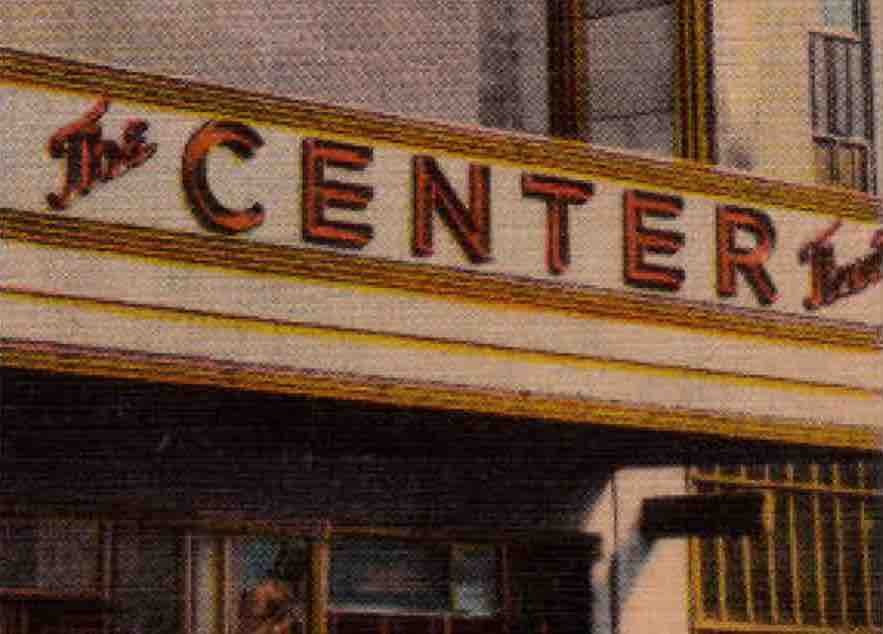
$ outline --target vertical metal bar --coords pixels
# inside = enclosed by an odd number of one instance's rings
[[[310,542],[309,599],[309,634],[327,634],[327,614],[329,598],[330,541],[330,527],[326,526],[322,531],[322,535]]]
[[[110,601],[112,597],[113,569],[113,524],[110,522],[98,522],[98,526],[100,543],[99,580],[101,595],[105,601]]]
[[[860,510],[859,522],[862,558],[864,600],[866,623],[869,627],[873,626],[873,580],[870,548],[871,528],[867,506],[868,498],[864,496],[860,499],[859,511]],[[872,488],[866,475],[865,462],[859,462],[859,487],[865,489]]]
[[[787,493],[788,507],[789,537],[789,546],[791,563],[792,581],[792,589],[794,613],[794,618],[796,623],[801,624],[803,620],[800,590],[800,577],[798,539],[796,521],[796,515],[795,492]],[[795,480],[795,468],[793,464],[788,464],[786,469],[787,479],[793,483]]]
[[[192,534],[188,532],[182,536],[181,541],[182,573],[181,586],[182,590],[181,619],[182,629],[185,634],[194,634],[194,617],[193,560],[194,554]]]
[[[727,605],[727,565],[725,544],[723,537],[715,537],[715,557],[717,561],[718,589],[718,617],[720,621],[729,621],[729,613]],[[715,470],[715,475],[720,479],[723,474],[721,465],[716,465]],[[720,492],[722,488],[719,484],[712,489],[715,493]]]
[[[834,494],[835,520],[835,540],[837,552],[838,584],[840,603],[839,608],[841,612],[844,625],[848,624],[848,609],[844,536],[842,501],[840,495]],[[835,488],[840,488],[841,482],[839,464],[832,462],[832,483]]]
[[[776,566],[776,534],[775,505],[779,503],[779,494],[774,491],[771,494],[773,501],[773,518],[771,530],[767,534],[767,562],[769,574],[771,621],[774,623],[778,623],[780,619],[778,600],[778,596]],[[770,465],[765,465],[765,479],[770,482],[772,475]]]
[[[827,622],[826,597],[825,556],[823,545],[823,530],[821,514],[821,506],[820,495],[817,491],[812,494],[813,506],[814,538],[816,560],[816,579],[819,596],[820,623],[824,626]],[[814,485],[818,485],[821,481],[819,464],[813,464],[811,468],[812,470],[812,481]]]
[[[692,587],[693,590],[694,614],[698,615],[698,620],[705,620],[709,617],[705,613],[705,599],[703,590],[702,565],[701,559],[702,555],[700,538],[696,537],[691,537],[689,542],[690,548],[690,568]]]
[[[745,594],[747,618],[749,622],[755,622],[756,618],[755,612],[754,591],[752,561],[752,550],[751,537],[746,535],[741,537],[741,545],[743,562],[744,578],[744,590]],[[742,465],[740,471],[742,477],[748,479],[748,470],[746,465]]]
[[[105,602],[109,604],[113,598],[113,578],[114,554],[113,533],[114,528],[112,522],[108,522],[98,521],[98,527],[100,543],[99,562],[99,582],[101,595]],[[111,628],[111,619],[106,615],[102,615],[101,620],[101,629],[104,634],[110,634]]]
[[[233,625],[234,621],[232,613],[232,597],[233,593],[232,589],[233,579],[233,550],[232,537],[226,536],[222,538],[220,558],[220,586],[221,610],[220,614],[221,618],[220,631],[224,634],[235,634]]]

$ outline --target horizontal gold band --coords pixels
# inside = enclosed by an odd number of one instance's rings
[[[276,97],[176,79],[145,74],[0,48],[0,81],[102,96],[163,108],[220,117],[233,118],[363,142],[512,165],[539,171],[572,174],[584,178],[595,178],[701,195],[763,207],[783,207],[877,223],[882,200],[861,193],[827,187],[783,182],[745,174],[737,174],[698,163],[679,160],[671,161],[628,155],[578,142],[439,123],[413,121],[399,117]]]
[[[313,322],[269,318],[108,299],[34,290],[0,284],[0,297],[32,303],[65,306],[81,310],[117,314],[130,319],[140,319],[170,323],[188,323],[204,328],[226,329],[342,341],[350,345],[356,344],[381,346],[388,350],[402,349],[421,350],[457,355],[471,355],[480,359],[500,358],[515,362],[621,372],[641,376],[651,376],[702,381],[711,383],[749,386],[753,388],[831,396],[840,399],[865,400],[880,400],[883,395],[879,389],[814,380],[804,380],[761,374],[740,373],[724,370],[632,360],[438,337],[336,326]]]
[[[247,242],[224,236],[200,235],[152,229],[0,208],[0,238],[57,247],[104,252],[272,275],[278,275],[442,297],[448,300],[490,305],[507,310],[551,311],[576,316],[610,319],[643,324],[679,328],[792,343],[834,346],[863,351],[876,351],[879,333],[873,326],[770,314],[760,311],[708,305],[591,288],[570,286],[503,275],[460,271],[431,265],[381,260],[320,250]]]
[[[373,377],[300,371],[284,368],[215,361],[202,358],[148,354],[0,338],[0,367],[70,373],[80,375],[248,390],[275,394],[298,395],[416,408],[469,412],[566,423],[603,425],[616,428],[700,434],[727,438],[881,452],[880,433],[874,428],[813,423],[808,421],[728,415],[718,413],[643,406],[607,401],[538,395],[520,391],[490,390],[443,384],[396,381]]]
[[[749,623],[730,621],[726,622],[710,621],[701,621],[693,626],[696,633],[721,634],[735,633],[746,634],[830,634],[836,630],[847,631],[851,634],[880,634],[881,630],[879,627],[848,626],[848,627],[799,624],[784,624],[780,625],[774,624]]]

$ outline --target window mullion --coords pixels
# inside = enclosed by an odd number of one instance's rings
[[[859,530],[861,545],[864,593],[865,601],[865,610],[866,622],[868,626],[873,626],[873,596],[872,586],[873,580],[870,549],[871,533],[871,528],[868,516],[867,498],[862,497],[859,504]],[[867,480],[866,464],[862,461],[859,465],[859,488],[871,488],[871,484]]]
[[[755,612],[753,585],[753,562],[751,537],[745,534],[741,539],[742,554],[743,562],[746,609],[747,618],[749,622],[754,622],[756,617]],[[741,465],[741,476],[744,480],[748,478],[748,471],[746,465]]]
[[[222,540],[221,567],[220,573],[221,589],[221,624],[220,631],[224,634],[235,634],[233,607],[233,537],[225,536]]]
[[[841,617],[844,625],[848,624],[848,608],[846,574],[845,548],[844,539],[844,522],[841,496],[834,494],[835,526],[835,546],[837,550],[837,560],[838,580]],[[839,464],[831,464],[832,472],[832,484],[836,487],[841,486]]]
[[[326,529],[319,538],[313,539],[310,543],[308,585],[308,613],[309,617],[308,628],[309,634],[327,634],[327,621],[330,587],[329,582],[330,560],[330,532]]]
[[[193,560],[195,556],[194,541],[192,533],[186,532],[181,538],[182,570],[181,575],[182,585],[181,623],[182,631],[186,634],[195,634],[194,613],[195,608],[194,601],[194,577]]]
[[[787,495],[788,509],[790,564],[791,567],[794,620],[798,624],[802,624],[803,620],[801,599],[798,541],[796,521],[795,494],[792,492]],[[787,464],[787,479],[793,483],[795,480],[795,468],[793,464]]]
[[[820,623],[823,625],[827,624],[827,606],[826,595],[825,558],[826,554],[823,547],[823,531],[821,513],[821,501],[819,492],[812,493],[813,508],[814,530],[814,541],[816,553],[816,576],[819,598]],[[820,465],[814,463],[811,468],[813,484],[820,484]]]
[[[769,574],[770,594],[770,605],[771,619],[772,623],[780,623],[780,618],[778,600],[777,578],[776,567],[776,556],[775,505],[779,503],[781,494],[777,492],[771,493],[773,501],[773,528],[767,534],[767,562]],[[772,478],[771,466],[766,464],[764,479],[769,482]]]

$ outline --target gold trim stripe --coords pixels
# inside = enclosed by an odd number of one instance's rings
[[[881,212],[881,200],[858,192],[819,186],[783,182],[745,174],[740,174],[685,160],[671,161],[628,155],[579,142],[440,123],[414,121],[395,116],[307,102],[72,61],[0,47],[0,82],[96,95],[148,105],[216,117],[228,117],[380,145],[519,166],[540,171],[571,174],[586,178],[597,178],[695,194],[769,208],[781,207],[877,223]]]
[[[828,382],[793,379],[761,374],[750,374],[680,365],[674,365],[528,348],[437,337],[335,326],[313,322],[269,318],[116,300],[33,290],[0,284],[0,295],[16,299],[72,306],[76,308],[168,322],[187,322],[209,327],[231,328],[255,332],[295,335],[314,338],[332,338],[352,344],[376,344],[394,348],[433,350],[449,354],[476,355],[486,358],[503,358],[519,362],[636,373],[648,376],[663,376],[781,390],[865,400],[877,400],[883,396],[880,390]]]
[[[449,300],[489,305],[508,310],[531,310],[654,325],[804,344],[834,346],[876,352],[879,334],[875,327],[857,323],[829,321],[681,301],[503,275],[459,270],[423,264],[381,260],[321,250],[248,242],[229,237],[175,232],[0,208],[0,238],[63,248],[96,251],[256,273],[308,279],[442,297]]]
[[[676,52],[678,68],[677,84],[675,92],[675,119],[678,128],[675,137],[675,152],[677,156],[708,164],[714,161],[713,101],[711,94],[711,37],[709,0],[677,0],[679,43]]]
[[[707,632],[711,634],[726,634],[730,633],[751,634],[830,634],[834,633],[847,634],[881,634],[881,629],[877,627],[855,626],[840,626],[830,627],[802,624],[775,624],[705,621],[694,624],[694,632]]]
[[[616,428],[685,433],[726,438],[881,452],[879,431],[869,426],[846,426],[755,416],[724,415],[719,413],[635,405],[621,402],[539,395],[522,391],[494,390],[428,382],[396,381],[381,378],[294,370],[281,367],[216,361],[203,358],[139,353],[5,338],[0,338],[0,367],[68,373],[79,375],[247,390],[268,393],[338,399],[402,407],[468,412],[564,423],[602,425]]]

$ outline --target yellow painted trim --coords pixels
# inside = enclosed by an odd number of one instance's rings
[[[714,159],[713,108],[711,94],[711,33],[709,29],[709,0],[677,0],[679,44],[675,52],[676,58],[677,78],[674,103],[675,117],[675,154],[680,157],[707,164],[712,163]]]
[[[715,483],[747,489],[762,489],[780,491],[792,493],[812,493],[836,495],[843,497],[883,497],[883,490],[870,488],[853,488],[831,485],[815,482],[786,481],[766,479],[755,479],[739,476],[717,475],[702,473],[694,473],[691,477],[694,482]],[[881,431],[881,443],[883,443],[883,431]]]
[[[396,147],[518,167],[537,171],[572,175],[586,179],[600,178],[622,183],[708,196],[713,198],[769,208],[780,207],[877,223],[881,208],[881,199],[846,190],[778,181],[732,172],[685,160],[670,161],[612,151],[579,142],[449,124],[409,120],[399,117],[276,97],[176,79],[145,74],[0,48],[0,83],[107,97],[154,107],[213,117],[232,118],[374,145]]]
[[[768,417],[727,415],[720,413],[636,405],[620,402],[541,395],[522,391],[494,390],[425,382],[391,380],[375,377],[305,371],[187,357],[147,354],[18,340],[0,339],[0,367],[67,373],[78,375],[246,390],[269,393],[346,400],[402,407],[468,412],[553,422],[607,426],[612,428],[708,435],[729,439],[756,440],[793,445],[811,445],[832,448],[882,452],[879,430],[866,426],[846,426]]]
[[[881,634],[881,627],[853,626],[824,626],[801,624],[773,624],[709,621],[703,621],[694,626],[694,632],[727,633],[764,634],[838,634]]]
[[[175,232],[0,208],[0,239],[130,256],[252,273],[322,281],[359,287],[426,295],[509,310],[561,313],[572,316],[616,320],[649,326],[674,327],[718,335],[748,337],[793,344],[837,347],[872,353],[878,351],[878,329],[869,325],[784,315],[760,311],[682,301],[639,294],[573,286],[503,275],[473,272],[423,264],[382,260],[322,250],[246,242],[232,237]]]
[[[117,314],[127,318],[192,324],[204,328],[222,328],[276,335],[291,335],[317,339],[330,339],[353,345],[374,345],[392,349],[423,350],[448,354],[477,356],[485,359],[498,358],[514,362],[632,373],[647,376],[706,381],[715,383],[810,394],[820,394],[856,400],[881,400],[883,393],[879,390],[834,383],[791,379],[759,374],[749,374],[686,366],[627,360],[581,354],[540,350],[480,342],[334,326],[317,323],[256,317],[191,309],[43,292],[0,285],[0,297],[40,304],[65,306],[81,310]]]
[[[881,634],[882,630],[878,627],[833,627],[811,626],[794,624],[784,625],[758,624],[746,624],[733,622],[727,623],[708,622],[694,626],[694,632],[708,632],[712,634],[738,633],[755,634],[830,634],[834,633],[863,634]]]

